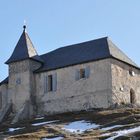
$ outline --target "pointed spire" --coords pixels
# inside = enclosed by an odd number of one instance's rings
[[[24,25],[23,28],[23,32],[13,52],[11,56],[6,62],[6,64],[8,64],[14,62],[23,60],[28,59],[30,58],[40,62],[42,62],[35,49],[26,31],[26,25]]]
[[[26,27],[26,25],[23,26],[23,30],[25,33]]]
[[[24,20],[23,31],[24,32],[26,32],[26,23],[27,25],[26,20]]]

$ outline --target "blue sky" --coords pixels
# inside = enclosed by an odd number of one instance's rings
[[[8,74],[8,66],[4,64],[4,63],[10,56],[22,32],[23,21],[26,20],[27,22],[27,31],[39,55],[63,46],[91,40],[102,37],[107,36],[124,52],[140,66],[140,0],[76,0],[1,0],[0,3],[0,81],[4,79]]]

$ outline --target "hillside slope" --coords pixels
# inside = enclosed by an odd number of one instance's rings
[[[9,124],[10,120],[1,124],[0,127],[0,140],[55,140],[63,140],[61,139],[68,140],[105,140],[103,139],[110,140],[114,140],[112,139],[119,140],[127,140],[131,139],[138,140],[140,139],[140,109],[138,108],[124,108],[120,109],[114,109],[98,111],[86,111],[67,113],[51,116],[45,116],[37,118],[24,122],[20,122],[16,124]]]

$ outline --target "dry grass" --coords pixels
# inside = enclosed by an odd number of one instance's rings
[[[93,122],[98,124],[102,124],[102,127],[106,127],[114,125],[117,125],[130,124],[125,128],[135,126],[140,124],[140,109],[138,108],[125,108],[123,109],[110,110],[98,111],[93,111],[85,112],[87,111],[75,112],[65,113],[57,115],[51,116],[47,116],[46,119],[40,120],[31,120],[27,122],[24,122],[13,125],[8,124],[10,123],[0,125],[0,131],[4,131],[5,136],[6,135],[9,135],[8,140],[39,140],[44,137],[49,137],[62,136],[67,140],[84,140],[84,139],[88,140],[92,140],[97,139],[102,140],[106,137],[100,137],[101,133],[104,133],[100,130],[101,129],[88,131],[82,134],[72,134],[65,131],[61,129],[64,124],[66,123],[78,120],[85,120]],[[32,126],[29,124],[34,123],[35,123],[43,121],[49,121],[52,120],[59,120],[61,121],[53,125],[36,126]],[[25,127],[25,129],[22,129],[18,131],[16,131],[12,133],[7,133],[6,131],[8,127]],[[117,130],[117,128],[113,130],[111,131]],[[135,135],[139,135],[139,133],[135,134]],[[2,136],[0,133],[0,137]]]

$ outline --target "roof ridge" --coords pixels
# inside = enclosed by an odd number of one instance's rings
[[[138,65],[129,57],[119,48],[108,38],[107,37],[107,41],[109,50],[111,56],[116,58],[122,61],[130,64],[136,67],[138,67]]]
[[[29,57],[33,57],[33,56],[30,56],[29,52],[30,53],[30,50],[29,50],[30,48],[29,48],[31,44],[31,46],[34,50],[33,50],[37,56],[38,54],[29,36],[26,32],[24,32],[25,33],[25,37],[26,38],[25,41],[26,41],[27,49],[28,49],[28,55],[29,55]],[[30,43],[30,44],[29,44]],[[34,56],[35,56],[35,55]]]
[[[104,36],[106,37],[103,37],[91,40],[85,41],[78,43],[76,43],[64,46],[60,47],[46,53],[39,55],[40,56],[47,55],[45,54],[51,53],[55,51],[69,47],[82,44],[86,43],[100,40],[105,39],[109,38],[107,37],[109,36]]]

